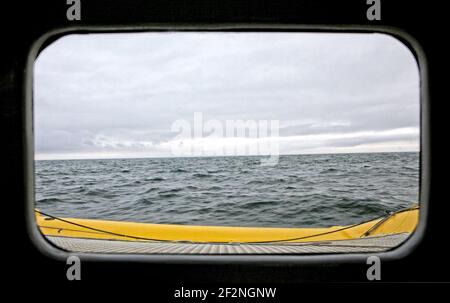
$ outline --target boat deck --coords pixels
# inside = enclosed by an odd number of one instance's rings
[[[261,244],[229,243],[197,243],[175,242],[137,241],[104,240],[54,236],[45,236],[49,241],[57,247],[67,251],[75,252],[118,254],[168,254],[191,255],[250,255],[273,254],[282,255],[313,254],[348,253],[364,253],[381,252],[389,250],[398,246],[402,243],[409,237],[410,233],[400,233],[394,234],[346,240],[294,243]]]

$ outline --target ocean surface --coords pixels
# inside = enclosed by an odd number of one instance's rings
[[[277,166],[261,166],[259,156],[178,158],[35,161],[36,207],[42,211],[56,216],[156,223],[235,226],[301,227],[343,225],[365,221],[418,202],[419,186],[419,153],[401,153],[339,154],[281,156]]]

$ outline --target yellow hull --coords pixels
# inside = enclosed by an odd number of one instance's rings
[[[100,239],[130,241],[182,241],[206,243],[231,243],[302,242],[344,240],[381,235],[413,232],[417,225],[419,213],[418,207],[394,213],[390,216],[351,226],[336,226],[325,228],[287,228],[253,227],[200,226],[163,224],[153,224],[115,221],[69,218],[59,218],[42,215],[36,210],[37,225],[45,236],[58,236],[80,238]]]

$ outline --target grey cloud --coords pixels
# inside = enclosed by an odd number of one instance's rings
[[[193,111],[203,111],[207,119],[274,119],[282,121],[301,121],[280,129],[280,136],[288,136],[331,133],[349,133],[361,131],[380,131],[409,127],[419,128],[419,79],[417,65],[410,51],[394,38],[378,34],[336,34],[256,33],[252,34],[212,33],[141,33],[134,34],[73,35],[60,39],[43,51],[35,64],[35,121],[37,153],[94,152],[106,149],[93,143],[98,136],[133,142],[153,142],[155,146],[174,137],[170,131],[171,123],[177,119],[192,120]],[[126,143],[117,145],[116,149],[127,149]],[[405,135],[404,140],[419,140]]]

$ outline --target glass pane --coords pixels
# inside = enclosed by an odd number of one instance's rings
[[[68,241],[99,241],[120,240],[127,248],[132,241],[148,247],[159,241],[170,243],[174,241],[228,244],[236,242],[251,245],[262,242],[279,250],[281,245],[297,246],[283,253],[310,253],[315,250],[299,247],[298,243],[341,240],[350,241],[347,250],[331,249],[327,252],[359,252],[367,242],[376,251],[398,245],[414,230],[418,219],[419,187],[420,81],[417,64],[410,50],[397,40],[384,34],[306,33],[240,33],[175,32],[163,33],[90,34],[65,36],[47,47],[36,60],[34,75],[35,167],[36,214],[41,231],[63,249]],[[143,248],[138,252],[155,253],[151,248]],[[241,249],[234,253],[250,253]]]

